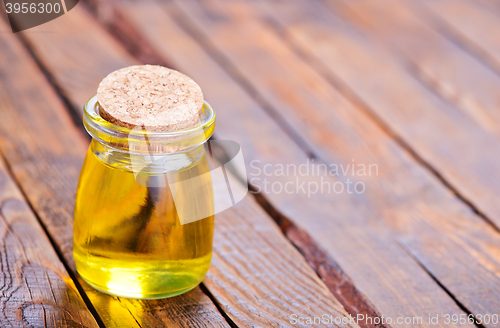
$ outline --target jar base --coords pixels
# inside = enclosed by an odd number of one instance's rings
[[[96,289],[108,294],[137,299],[156,299],[172,297],[186,292],[198,286],[205,276],[210,265],[211,253],[195,259],[168,261],[154,261],[143,258],[132,260],[128,259],[112,258],[105,258],[82,252],[79,247],[74,247],[74,258],[77,271],[84,281]]]
[[[150,300],[159,299],[169,298],[177,296],[185,293],[197,287],[201,282],[187,287],[182,289],[169,292],[158,293],[150,294],[142,294],[140,295],[111,289],[107,288],[103,288],[95,284],[84,277],[80,275],[81,278],[88,284],[95,289],[99,291],[109,295],[122,297],[132,299]]]

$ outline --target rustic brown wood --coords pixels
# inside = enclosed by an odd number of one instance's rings
[[[328,30],[317,23],[309,22],[295,25],[288,30],[291,40],[310,57],[312,61],[321,66],[325,75],[343,85],[345,91],[367,105],[372,114],[378,117],[391,132],[411,147],[424,161],[428,163],[465,199],[470,202],[491,221],[500,227],[500,206],[495,197],[500,187],[500,173],[496,168],[500,160],[498,140],[448,103],[437,97],[433,91],[428,89],[412,71],[399,65],[384,51],[375,46],[368,38],[347,31],[338,23],[328,24]],[[324,41],[321,47],[310,47],[317,44],[315,39],[319,33]],[[328,8],[320,8],[315,14],[328,14]],[[488,156],[484,157],[486,151]]]
[[[225,211],[216,217],[216,228],[214,246],[214,256],[211,269],[204,283],[223,309],[238,326],[251,327],[258,325],[265,327],[278,327],[290,325],[291,314],[301,317],[321,317],[325,314],[334,318],[348,318],[341,304],[332,295],[325,285],[297,251],[283,235],[279,228],[271,222],[269,216],[249,196],[230,210]],[[341,325],[330,323],[329,326],[358,327],[358,325],[345,324]]]
[[[88,309],[68,273],[59,259],[44,231],[26,201],[10,176],[3,161],[0,157],[0,220],[1,276],[0,281],[2,293],[0,297],[0,304],[1,308],[0,323],[1,327],[18,327],[22,326],[49,327],[99,327]],[[1,91],[2,106],[5,106],[5,94]],[[4,136],[0,132],[0,142]]]
[[[466,207],[455,199],[448,197],[441,188],[430,188],[430,184],[439,186],[436,179],[420,178],[426,184],[402,206],[390,202],[391,209],[385,208],[367,197],[371,207],[378,212],[391,228],[397,232],[405,246],[458,300],[474,313],[480,314],[486,310],[492,313],[499,301],[496,293],[490,293],[486,301],[484,293],[477,294],[459,283],[466,276],[475,281],[478,266],[473,266],[474,270],[469,269],[470,263],[479,264],[480,275],[485,278],[474,288],[485,291],[499,288],[497,251],[492,252],[486,242],[482,247],[484,254],[478,254],[475,247],[463,247],[463,241],[456,241],[457,231],[449,230],[448,224],[457,224],[481,229],[482,233],[494,244],[498,238],[497,231],[471,213],[464,215]],[[210,17],[217,16],[218,21],[211,21],[196,11],[198,6],[188,6],[189,1],[181,3],[186,7],[185,12],[196,16],[193,20],[200,24],[207,33],[206,37],[214,39],[213,44],[224,50],[225,60],[232,65],[239,68],[260,94],[265,94],[275,108],[285,108],[287,104],[268,91],[277,88],[273,83],[273,76],[279,76],[283,78],[278,88],[297,91],[305,88],[297,84],[292,86],[293,77],[286,78],[287,70],[296,76],[297,80],[311,82],[305,73],[279,45],[280,40],[268,36],[273,32],[256,26],[255,22],[248,19],[248,9],[241,6],[221,6],[211,5],[205,12],[210,12]],[[337,25],[334,19],[325,17],[320,9],[313,11],[308,3],[301,4],[288,2],[282,7],[272,7],[269,12],[281,14],[272,17],[286,17],[289,21],[291,31],[309,41],[301,50],[317,48],[327,48],[331,45],[340,46],[336,39],[322,45],[318,46],[316,41],[326,39],[330,32],[342,31],[344,26]],[[410,174],[398,180],[394,180],[394,174],[387,173],[395,170],[381,165],[380,170],[387,174],[381,185],[375,188],[378,197],[386,201],[394,198],[394,191],[403,189],[409,191],[416,182],[409,178]],[[332,107],[325,107],[319,116],[325,122],[342,122],[343,126],[332,126],[322,129],[323,123],[319,120],[312,122],[314,128],[308,140],[315,140],[314,135],[318,130],[329,131],[340,131],[348,125],[353,130],[353,125],[345,116],[341,119],[328,114]],[[323,158],[335,158],[329,151],[337,155],[342,153],[342,149],[323,146],[317,141],[319,147],[314,150]],[[297,119],[290,119],[290,125],[297,126],[304,136],[308,135],[307,127]],[[372,130],[365,127],[366,139],[378,138]],[[248,54],[259,57],[258,65],[264,69],[251,64]],[[377,162],[381,163],[382,159],[390,164],[396,159],[379,155]],[[365,79],[370,69],[359,71],[358,81]],[[476,237],[469,233],[459,235],[468,242]],[[453,217],[450,222],[435,220],[436,216]],[[440,259],[441,254],[434,252],[438,249],[446,250],[450,253]],[[351,155],[356,154],[357,161],[364,156],[355,152],[355,147],[350,147]],[[339,101],[332,99],[323,103],[345,105]],[[344,62],[343,65],[354,69],[360,65]],[[309,34],[304,33],[311,24],[317,27]],[[346,59],[352,57],[355,52],[346,52]],[[371,70],[377,66],[377,61],[371,61]],[[246,41],[239,43],[233,34]],[[365,51],[367,57],[372,55],[374,51]],[[228,20],[229,16],[234,17],[239,15],[237,20]],[[482,244],[481,238],[473,242],[478,245]],[[440,240],[441,247],[430,239]],[[311,96],[314,92],[310,91],[301,93]],[[377,181],[371,181],[368,185],[376,186]],[[315,105],[314,110],[322,110],[321,106]],[[222,9],[232,12],[225,16]],[[289,108],[301,108],[296,103]],[[226,33],[230,29],[226,25],[230,24],[232,33]],[[354,33],[346,31],[352,39]],[[384,90],[391,90],[390,86],[386,85]],[[308,112],[306,106],[300,113]],[[352,135],[342,140],[352,140]],[[380,148],[381,140],[375,142]],[[321,104],[320,100],[310,103]],[[241,22],[239,29],[235,22]],[[439,193],[443,193],[439,198],[435,198]],[[272,54],[276,55],[271,63]],[[381,69],[379,77],[384,75]],[[269,57],[266,63],[265,54]],[[491,259],[484,261],[485,256]],[[323,94],[322,99],[328,99]],[[460,257],[468,258],[463,261]],[[330,59],[330,63],[336,60]]]
[[[71,269],[75,272],[72,254],[72,220],[75,191],[80,169],[88,142],[74,125],[60,100],[32,59],[14,35],[4,35],[0,40],[0,81],[3,102],[0,129],[2,137],[0,149],[26,196],[44,224]],[[167,300],[160,306],[154,307],[158,302],[142,302],[115,298],[93,290],[86,293],[105,324],[112,327],[117,326],[137,327],[144,326],[156,327],[160,326],[197,327],[228,327],[227,323],[207,295],[198,290],[174,299]],[[79,283],[89,290],[91,289],[80,279]],[[71,13],[79,11],[78,7]]]
[[[352,25],[354,31],[360,32],[389,50],[395,62],[399,62],[413,72],[417,78],[437,95],[465,113],[475,123],[492,134],[499,134],[497,127],[500,123],[500,113],[497,109],[500,104],[500,95],[497,91],[500,87],[500,76],[486,66],[462,47],[451,41],[441,34],[442,28],[433,23],[427,10],[420,9],[416,1],[395,1],[389,0],[384,3],[373,1],[332,1],[332,12]]]
[[[224,136],[229,136],[234,137],[242,134],[253,140],[274,140],[281,145],[287,145],[287,153],[281,149],[263,150],[257,151],[250,142],[240,141],[245,144],[246,155],[250,151],[251,157],[260,152],[266,154],[266,159],[269,160],[270,154],[276,154],[276,159],[282,154],[281,160],[286,159],[287,162],[297,151],[296,146],[291,145],[289,141],[279,142],[287,139],[279,136],[279,134],[274,127],[263,118],[266,116],[255,110],[249,114],[247,108],[255,109],[256,105],[252,102],[245,99],[249,98],[237,88],[234,87],[234,82],[218,68],[211,59],[203,55],[203,49],[199,48],[192,40],[188,42],[189,36],[184,33],[170,21],[166,18],[153,13],[157,11],[155,7],[147,7],[142,3],[136,6],[132,4],[126,5],[121,4],[120,8],[126,12],[125,17],[132,20],[135,25],[142,31],[144,36],[150,35],[154,35],[154,40],[152,37],[148,39],[158,50],[168,58],[170,62],[175,63],[177,67],[186,67],[185,71],[199,81],[202,86],[207,93],[207,97],[211,102],[220,104],[220,108],[225,107],[229,108],[228,112],[223,112],[223,118],[219,120],[219,131],[221,131],[221,123],[224,127],[221,133]],[[433,200],[433,196],[440,195],[440,200],[444,199],[447,209],[443,212],[437,212],[444,217],[449,214],[448,209],[455,215],[465,213],[467,220],[462,220],[461,223],[468,227],[473,227],[479,223],[481,233],[494,243],[497,234],[479,218],[471,214],[469,210],[441,186],[439,182],[423,170],[416,168],[414,161],[407,159],[408,155],[401,152],[394,160],[392,164],[387,166],[387,170],[393,170],[402,175],[391,176],[391,180],[396,181],[399,179],[405,179],[408,172],[404,170],[405,164],[401,163],[402,159],[396,159],[400,157],[404,160],[408,160],[411,164],[408,164],[410,173],[415,176],[408,185],[409,189],[405,195],[392,195],[391,200],[396,201],[406,200],[416,194],[425,192],[427,188],[431,189],[419,203],[429,200],[433,201],[434,207],[441,205],[437,198]],[[389,263],[394,264],[399,261],[405,261],[406,253],[399,254],[397,247],[391,247],[391,236],[384,234],[384,228],[378,227],[376,231],[380,234],[366,232],[362,235],[358,232],[357,238],[350,238],[355,237],[353,231],[351,236],[348,231],[343,230],[342,234],[349,234],[349,243],[357,245],[357,254],[359,254],[361,249],[377,246],[378,254],[370,254],[367,258],[363,258],[364,261],[368,261],[373,268],[373,275],[377,274],[377,268],[381,269],[382,262],[387,261],[385,264]],[[334,249],[338,252],[344,252],[345,260],[343,264],[347,267],[349,267],[349,271],[345,270],[350,274],[357,274],[357,278],[361,285],[363,279],[370,283],[375,280],[368,280],[361,270],[352,269],[358,263],[348,263],[347,256],[350,250],[341,250],[340,241],[336,248],[331,246],[334,244],[330,239],[327,243],[327,238],[332,239],[332,233],[340,240],[347,240],[335,234],[334,225],[323,225],[313,230],[310,228],[307,230],[317,232],[313,235],[318,239],[323,239],[323,244],[330,244],[330,249]],[[291,209],[289,201],[286,206],[280,205],[280,210],[292,217],[297,216],[297,214],[302,213],[306,216],[311,213],[311,209],[305,209],[296,204]],[[389,309],[391,304],[394,308],[396,302],[387,301],[387,299],[392,300],[397,299],[398,296],[391,295],[387,298],[387,294],[379,298],[375,296],[374,284],[367,283],[365,288],[370,291],[370,295],[377,299],[382,305],[385,297],[385,306]],[[406,239],[415,238],[410,234],[412,228],[419,227],[421,232],[426,232],[423,218],[418,225],[412,225],[411,228],[406,229],[405,225],[406,221],[396,223],[396,228],[403,230],[409,235],[405,236]],[[240,121],[244,121],[249,122],[248,127],[242,126],[230,128],[231,120],[224,121],[224,116],[231,117],[236,111],[239,116]],[[354,204],[351,209],[352,225],[364,226],[369,231],[367,221],[356,217],[356,212],[352,213],[352,208],[356,207]],[[383,134],[372,127],[369,131],[371,133],[366,132],[366,139],[373,138],[374,134],[378,138],[383,138],[378,136]],[[386,284],[397,284],[397,279],[402,277],[391,277],[392,281],[386,281],[378,276],[376,282],[380,283],[381,281]],[[230,20],[226,19],[217,12],[211,12],[209,16],[213,19],[218,18],[219,21]],[[428,257],[433,248],[432,247],[424,248],[423,251],[414,246],[413,253],[426,251]],[[432,231],[428,234],[437,240],[442,239],[441,232]],[[384,141],[388,148],[381,148],[389,153],[389,149],[396,148],[394,144],[389,141]],[[211,78],[220,82],[218,86],[210,88],[204,86],[210,84]],[[256,122],[253,126],[263,127],[260,131],[251,133],[248,131],[252,129],[252,122]],[[414,269],[411,264],[407,264],[411,269],[404,272],[412,272],[418,276],[419,269]],[[378,212],[387,211],[387,204],[378,205]],[[342,207],[346,212],[345,208],[350,206],[341,207],[342,200],[333,205],[338,205],[337,212],[341,211]],[[387,238],[383,246],[376,241],[383,237]],[[426,211],[418,212],[414,208],[414,213],[425,217]],[[452,272],[453,266],[458,264],[453,262],[451,267],[446,268],[447,272]],[[262,143],[261,147],[267,147],[272,148],[273,146],[268,143]],[[420,291],[422,286],[427,285],[418,278]],[[331,234],[328,236],[317,229],[327,230]],[[163,40],[169,40],[168,46],[161,46]],[[321,210],[321,206],[328,207],[328,205],[321,204],[317,210],[316,214]],[[308,205],[314,206],[314,200],[308,200]],[[370,123],[364,123],[368,120],[365,118],[360,125],[366,124],[370,127]],[[437,186],[437,191],[432,188],[428,187],[428,184]],[[475,243],[479,245],[483,244],[479,237]],[[146,21],[140,20],[139,17],[146,17],[150,18]],[[274,202],[279,196],[269,196]],[[374,203],[381,198],[374,197],[375,199],[370,202]],[[377,226],[376,221],[372,220],[372,226]],[[425,244],[429,240],[421,242],[420,247]],[[378,146],[380,150],[380,139],[377,139]],[[393,215],[397,217],[398,211],[394,211]],[[423,177],[424,184],[418,182]],[[377,260],[372,259],[371,256],[381,261],[377,264]],[[436,303],[432,304],[433,310],[436,308]],[[383,257],[385,254],[392,254],[392,256]],[[337,129],[342,132],[342,127],[337,127]],[[447,226],[449,223],[444,222],[443,226]],[[241,19],[238,15],[234,20]],[[416,309],[416,313],[423,313]],[[221,96],[223,91],[225,99]],[[295,164],[301,162],[294,160]],[[222,81],[227,81],[227,83],[222,84]],[[230,99],[235,99],[233,104]],[[266,35],[263,32],[260,36]],[[374,141],[374,148],[377,148]],[[408,300],[402,303],[407,304]],[[160,20],[164,24],[160,25]],[[400,186],[397,190],[402,190]],[[402,218],[409,219],[401,215]],[[170,23],[167,26],[165,22]],[[330,103],[335,103],[335,101],[331,101]],[[429,218],[430,221],[435,218]],[[403,288],[412,288],[406,286]],[[177,41],[174,46],[175,39]],[[433,207],[433,211],[437,210]],[[154,42],[155,39],[159,41]],[[330,122],[333,120],[326,120]],[[341,120],[342,124],[345,122]],[[233,69],[235,66],[231,66]],[[356,206],[359,208],[359,204]],[[411,261],[405,263],[411,263]],[[393,309],[388,311],[394,311]]]
[[[440,29],[442,33],[462,46],[497,72],[500,73],[500,37],[498,33],[494,33],[500,26],[498,19],[500,12],[500,6],[497,1],[483,0],[472,1],[470,0],[441,0],[437,1],[425,1],[414,3],[425,8],[424,15],[428,20],[434,20],[435,25]]]
[[[289,317],[292,313],[301,316],[320,316],[325,314],[341,317],[347,316],[342,307],[296,249],[288,242],[279,229],[250,196],[236,206],[220,215],[216,221],[215,250],[212,267],[205,281],[205,285],[218,304],[234,323],[239,326],[252,326],[256,324],[264,326],[286,326],[290,324]],[[223,326],[222,318],[212,313],[213,305],[199,289],[185,295],[170,300],[156,301],[138,301],[107,297],[87,287],[86,292],[106,325],[113,326],[123,326],[131,316],[142,326]],[[63,26],[66,33],[54,33],[51,40],[43,39],[53,45],[62,45],[66,34],[79,36],[74,42],[90,45],[90,40],[96,40],[94,46],[101,51],[87,53],[87,62],[103,62],[99,58],[103,52],[109,58],[116,57],[118,62],[130,64],[126,56],[120,57],[120,51],[115,51],[113,44],[94,35],[91,28],[88,34],[77,34],[90,20],[85,12],[75,8],[70,17],[52,22],[43,27],[58,30]],[[24,37],[33,48],[42,63],[47,66],[58,84],[68,80],[59,80],[63,73],[57,71],[66,69],[64,73],[72,77],[71,65],[58,65],[50,55],[53,49],[48,52],[37,44],[39,39],[26,33]],[[59,131],[44,131],[44,135],[64,135],[69,143],[75,142],[72,137],[77,133],[74,129],[63,126],[64,134]],[[66,86],[65,93],[72,103],[77,102],[81,94],[71,86]],[[58,117],[64,117],[60,104],[53,109],[44,108],[43,112]],[[48,184],[52,193],[69,192],[67,188],[62,189]],[[69,58],[75,58],[72,48],[68,48],[64,51]],[[20,183],[27,187],[31,181],[20,177]],[[64,169],[70,169],[76,173],[77,165],[70,164]],[[16,130],[31,135],[22,126],[17,125]],[[58,147],[65,150],[68,146],[59,141]],[[38,120],[37,125],[48,125],[46,120]],[[121,318],[124,310],[131,312],[127,317]],[[33,201],[34,208],[41,211],[37,201]],[[11,137],[13,132],[0,124],[0,128],[7,130]],[[69,203],[69,198],[74,197],[73,190],[64,203]],[[70,181],[75,181],[76,175],[66,177]],[[99,31],[99,35],[107,36],[104,31]],[[8,112],[10,116],[15,116],[14,112]],[[92,66],[88,64],[87,69],[92,70]],[[88,83],[95,85],[100,81]],[[44,157],[37,161],[46,161]],[[343,325],[348,328],[354,325]]]
[[[352,281],[332,259],[328,254],[317,245],[316,241],[303,230],[297,226],[287,218],[282,215],[260,194],[255,195],[264,209],[271,214],[287,237],[303,255],[339,301],[343,305],[347,312],[354,316],[357,315],[374,318],[380,316],[376,309],[356,287]],[[378,326],[369,323],[359,322],[360,327],[369,327]],[[383,327],[388,325],[378,325]]]
[[[343,99],[327,98],[324,84],[318,82],[299,64],[279,45],[280,41],[269,36],[273,32],[260,27],[248,18],[244,7],[238,4],[231,6],[227,4],[217,6],[214,1],[203,3],[205,11],[201,12],[199,3],[185,1],[177,3],[186,8],[187,17],[183,15],[178,19],[199,34],[199,41],[203,37],[210,40],[211,49],[218,48],[216,55],[222,57],[220,61],[244,76],[246,82],[250,81],[252,88],[277,108],[302,107],[299,118],[289,118],[291,111],[280,113],[286,122],[297,127],[295,132],[300,131],[309,136],[308,128],[300,121],[307,120],[315,127],[311,134],[319,130],[325,135],[330,135],[330,140],[340,139],[346,142],[353,139],[353,131],[341,138],[330,133],[346,130],[346,125],[361,136],[364,143],[374,138],[372,147],[358,151],[352,146],[348,150],[318,142],[319,138],[312,134],[308,140],[314,140],[317,153],[326,158],[339,160],[331,154],[344,154],[343,163],[349,162],[349,157],[356,153],[356,159],[366,163],[370,160],[383,158],[384,166],[382,171],[391,173],[382,180],[369,182],[378,195],[381,191],[384,196],[370,195],[366,201],[370,207],[380,213],[400,237],[401,242],[423,263],[452,287],[463,278],[456,274],[458,268],[472,278],[477,274],[467,268],[467,263],[461,263],[460,259],[439,263],[451,255],[460,253],[456,246],[462,246],[460,241],[455,241],[457,232],[447,228],[452,221],[438,221],[435,217],[451,217],[469,230],[471,226],[483,236],[477,239],[466,232],[461,237],[469,241],[474,240],[475,247],[466,247],[467,256],[472,263],[478,262],[475,248],[480,247],[489,261],[480,269],[486,280],[479,289],[486,289],[490,286],[498,286],[498,278],[489,271],[490,265],[499,266],[494,253],[487,244],[491,242],[497,244],[497,232],[446,190],[435,177],[416,168],[415,161],[402,161],[405,155],[379,155],[369,158],[365,153],[371,152],[382,144],[381,132],[368,123],[362,115],[346,115],[334,117],[328,113],[334,103],[351,108]],[[494,292],[490,293],[486,301],[477,295],[471,298],[465,287],[453,290],[458,292],[463,301],[480,313],[482,308],[494,309],[497,300]],[[143,27],[143,35],[161,35],[158,30],[159,22],[140,24],[137,18],[133,23]],[[453,250],[448,254],[433,254],[438,245],[432,239],[440,240],[446,236],[441,244]],[[135,7],[129,11],[129,18],[134,12],[138,15],[153,17],[151,8],[149,14]],[[314,108],[323,110],[316,120],[307,103],[317,104]],[[314,91],[294,82],[298,80],[313,85],[321,91]],[[343,126],[329,126],[321,129],[325,122],[341,122]],[[399,209],[395,206],[403,199],[408,203]],[[150,38],[159,51],[166,49]],[[169,51],[169,60],[174,63],[174,51]],[[297,94],[309,99],[299,103]],[[288,94],[282,90],[293,90],[295,97]],[[174,33],[168,35],[171,47]],[[164,26],[162,30],[168,31],[174,28]],[[191,48],[189,52],[198,54],[199,51]],[[300,10],[302,14],[307,10],[304,5]],[[360,124],[366,131],[358,132]],[[208,66],[204,63],[199,65],[206,70]],[[405,190],[405,195],[401,200],[401,190]],[[191,23],[199,25],[199,29],[192,27]],[[384,204],[379,204],[381,199],[386,199]],[[483,237],[490,241],[483,244]],[[402,185],[409,175],[411,179]],[[282,9],[273,12],[284,13]],[[273,80],[279,75],[280,81]],[[473,304],[478,300],[483,304]],[[259,58],[257,62],[250,57]],[[409,166],[408,171],[401,168]],[[415,194],[420,197],[414,201]],[[267,58],[272,55],[273,61]],[[389,210],[388,205],[395,207]]]
[[[242,89],[236,88],[235,92],[226,93],[224,89],[210,88],[212,95],[216,90],[222,93],[218,100],[215,104],[216,105],[220,102],[222,107],[224,99],[228,99],[229,96],[231,96],[232,102],[232,106],[223,105],[227,106],[227,110],[231,110],[233,108],[238,108],[242,104],[247,107],[249,103],[252,109],[252,107],[258,108],[258,105],[249,99]],[[211,74],[205,76],[203,79],[209,85],[215,80],[232,81],[222,70],[217,70],[214,72],[210,72]],[[232,128],[230,129],[239,128],[234,126],[231,122],[231,113],[227,111],[225,113],[226,119],[221,122],[220,119],[218,121],[218,129],[222,128],[221,127],[221,123],[225,126],[225,129]],[[57,63],[50,60],[49,54],[47,52],[43,57],[43,53],[39,53],[41,59],[46,65],[52,69],[57,69]],[[195,72],[199,70],[197,65],[204,65],[206,60],[202,60],[199,64],[196,59],[189,64],[185,66],[185,69],[190,69],[188,70]],[[255,118],[253,114],[247,112],[248,119],[253,122],[258,122],[262,120],[267,120],[266,116],[261,114],[257,114]],[[278,136],[278,142],[275,144],[269,144],[271,148],[269,151],[276,154],[284,154],[283,149],[278,146],[280,138]],[[300,150],[292,144],[291,146],[295,153],[299,154],[301,160],[294,161],[301,164],[306,158]],[[404,255],[402,256],[405,258],[404,262],[409,262],[405,265],[412,267],[416,270],[418,270],[418,268],[413,261]],[[365,307],[359,305],[359,303],[363,304],[363,300],[358,298],[357,310],[364,309]],[[396,248],[396,252],[386,257],[390,260],[394,254],[400,253],[404,254],[401,250]],[[274,126],[271,122],[272,131],[279,131],[278,126]],[[231,82],[226,90],[231,90],[235,89]],[[233,112],[234,120],[238,119],[238,113]],[[366,312],[372,316],[375,313],[371,310]],[[384,238],[380,238],[378,243],[383,243]],[[225,307],[231,307],[232,304],[226,303]],[[433,294],[435,292],[429,288],[428,292]],[[207,67],[217,67],[212,63]],[[248,147],[245,151],[245,155],[248,153],[246,152],[252,148]],[[190,42],[185,45],[191,46],[192,42],[191,40]],[[244,99],[246,100],[242,103],[239,101]],[[177,43],[176,45],[177,47],[182,46]],[[317,208],[320,208],[321,204],[318,204]],[[359,311],[356,313],[364,313],[363,311]],[[195,51],[199,51],[202,49],[195,49]],[[162,17],[157,15],[156,15],[157,18]],[[35,50],[37,45],[33,44],[35,48]],[[70,53],[67,55],[72,56],[72,54]],[[348,297],[352,297],[352,295],[348,295]],[[355,295],[353,296],[357,297],[360,295]],[[179,40],[177,37],[175,40]],[[193,59],[187,59],[190,61]],[[200,66],[201,69],[204,66]],[[217,107],[219,112],[219,107],[215,106]],[[268,144],[264,142],[262,144]],[[354,252],[351,256],[354,256]],[[91,54],[95,52],[90,52]],[[203,58],[207,57],[205,55]],[[255,135],[256,139],[258,139]]]
[[[104,323],[108,327],[129,327],[133,326],[146,327],[207,327],[211,328],[220,327],[231,327],[228,323],[218,311],[208,296],[198,287],[189,292],[174,298],[162,300],[142,300],[128,299],[120,297],[102,297],[103,294],[88,286],[87,294],[93,303]],[[129,321],[131,316],[134,321]]]

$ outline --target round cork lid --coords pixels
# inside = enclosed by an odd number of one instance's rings
[[[97,93],[97,99],[99,103],[99,114],[106,120],[117,125],[129,128],[139,126],[146,130],[153,131],[173,131],[191,127],[199,123],[204,99],[201,89],[192,79],[177,71],[156,65],[138,65],[120,69],[109,74],[99,85]]]

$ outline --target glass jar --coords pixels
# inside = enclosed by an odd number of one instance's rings
[[[215,113],[208,103],[204,103],[200,123],[192,128],[170,132],[151,132],[139,128],[131,129],[118,126],[103,119],[99,114],[99,105],[95,95],[84,107],[84,126],[92,138],[81,173],[76,196],[74,223],[74,257],[77,270],[84,280],[97,289],[110,294],[132,298],[149,299],[170,297],[186,292],[199,284],[207,272],[211,261],[214,220],[213,213],[214,202],[209,165],[204,144],[213,133],[215,122]]]

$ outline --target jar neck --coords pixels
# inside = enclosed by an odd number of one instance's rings
[[[166,155],[169,159],[178,158],[191,157],[191,154],[196,154],[200,148],[208,139],[212,135],[215,124],[215,113],[209,104],[204,102],[200,116],[199,123],[192,127],[180,130],[166,132],[156,131],[148,131],[138,126],[131,129],[114,124],[103,119],[99,113],[99,104],[95,95],[88,101],[84,107],[83,123],[86,129],[93,139],[97,141],[101,146],[95,144],[95,149],[100,153],[114,153],[117,157],[144,158],[161,158]],[[178,156],[169,156],[177,153]]]
[[[115,148],[108,145],[93,138],[91,144],[91,149],[94,154],[100,161],[106,165],[116,169],[133,172],[137,174],[152,175],[160,175],[189,168],[195,165],[205,154],[205,149],[204,144],[193,147],[176,152],[168,153],[139,153]]]

